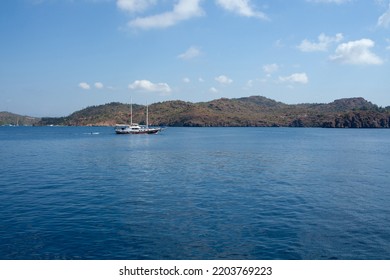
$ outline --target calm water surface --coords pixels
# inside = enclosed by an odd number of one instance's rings
[[[356,130],[273,128],[170,128],[158,135],[115,135],[112,128],[60,127],[0,127],[0,259],[390,259],[390,130]]]

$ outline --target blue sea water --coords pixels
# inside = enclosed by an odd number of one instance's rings
[[[390,259],[390,130],[290,128],[169,128],[159,135],[115,135],[112,128],[98,127],[0,127],[0,259]]]

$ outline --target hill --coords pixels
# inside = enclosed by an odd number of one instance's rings
[[[176,100],[156,103],[149,106],[149,122],[154,125],[165,126],[257,126],[268,127],[272,126],[295,127],[333,127],[342,128],[346,127],[357,128],[390,128],[390,108],[381,108],[360,97],[340,99],[327,104],[306,104],[290,105],[260,96],[252,96],[234,99],[223,98],[206,102],[193,103]],[[130,116],[130,104],[110,103],[103,105],[89,107],[62,118],[42,118],[39,125],[101,126],[112,126],[118,123],[128,123]],[[133,121],[141,124],[145,124],[145,106],[133,105]]]
[[[0,112],[0,125],[4,126],[5,125],[11,125],[30,126],[35,125],[40,122],[40,118],[37,118],[15,114],[8,112]]]

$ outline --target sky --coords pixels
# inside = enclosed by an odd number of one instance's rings
[[[1,0],[0,8],[0,110],[38,117],[52,117],[65,116],[89,106],[115,102],[146,104],[171,100],[180,100],[192,102],[208,101],[220,98],[235,98],[259,95],[289,104],[308,103],[328,103],[341,98],[362,97],[382,107],[390,106],[390,0],[131,0]]]

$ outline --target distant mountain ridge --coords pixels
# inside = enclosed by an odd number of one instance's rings
[[[368,128],[390,128],[390,107],[382,108],[360,97],[339,99],[327,104],[304,104],[290,105],[261,96],[252,96],[232,99],[223,98],[205,102],[194,103],[177,100],[161,102],[149,105],[149,124],[161,126],[185,126],[189,127],[220,126],[273,127],[291,127]],[[66,117],[56,118],[42,118],[38,125],[100,126],[113,126],[118,123],[128,123],[130,118],[130,105],[114,102],[105,105],[93,106],[77,111]],[[133,104],[133,121],[141,124],[145,124],[145,106]]]
[[[0,125],[4,125],[19,126],[17,125],[24,126],[30,126],[38,124],[41,119],[39,118],[32,117],[28,116],[24,116],[8,112],[0,112]]]

